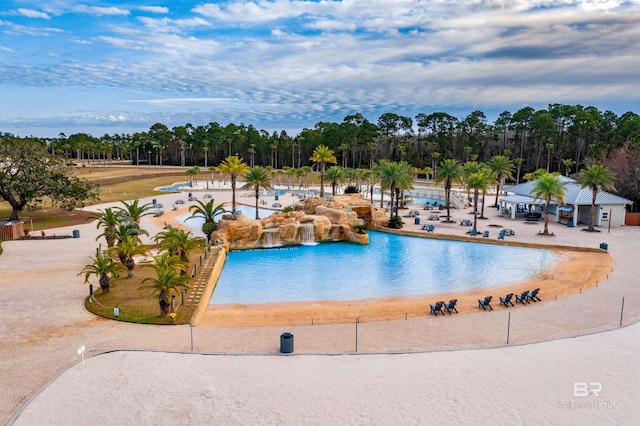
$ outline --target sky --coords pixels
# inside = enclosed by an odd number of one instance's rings
[[[184,0],[1,0],[0,5],[0,131],[22,136],[55,137],[59,134],[89,133],[97,137],[105,134],[142,132],[159,122],[168,126],[242,123],[270,131],[286,130],[291,136],[320,122],[341,122],[345,116],[358,112],[374,123],[387,111],[414,118],[419,113],[446,112],[461,119],[480,109],[492,123],[503,110],[514,112],[527,105],[540,110],[553,103],[590,105],[619,115],[629,110],[640,113],[640,0],[364,0],[322,1],[264,0],[198,1]]]

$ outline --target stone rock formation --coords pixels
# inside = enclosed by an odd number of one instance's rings
[[[347,241],[368,245],[368,234],[364,233],[365,228],[374,228],[387,223],[384,211],[372,206],[370,202],[362,199],[359,194],[351,194],[330,199],[311,197],[296,205],[294,211],[279,212],[260,220],[253,220],[243,215],[224,214],[217,229],[212,235],[211,240],[224,245],[229,249],[245,249],[327,241]]]

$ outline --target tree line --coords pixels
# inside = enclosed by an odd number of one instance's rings
[[[525,174],[543,168],[550,172],[572,175],[584,167],[596,163],[605,165],[615,173],[617,194],[640,202],[640,115],[630,111],[619,116],[611,111],[601,111],[593,106],[550,104],[548,108],[539,110],[526,106],[515,112],[503,111],[493,123],[489,123],[484,113],[478,110],[461,119],[444,112],[420,113],[413,118],[389,112],[381,115],[375,124],[359,113],[345,116],[342,122],[319,122],[312,128],[305,128],[295,136],[288,135],[286,131],[272,132],[257,129],[252,125],[230,123],[224,126],[216,122],[195,126],[190,123],[170,128],[161,123],[154,124],[148,131],[129,134],[106,134],[99,138],[82,133],[39,140],[51,153],[74,161],[129,160],[135,165],[211,166],[219,164],[228,156],[239,156],[250,166],[269,166],[276,169],[309,167],[315,164],[311,158],[316,147],[323,145],[335,152],[337,164],[344,168],[372,168],[380,160],[405,161],[413,167],[436,169],[441,160],[451,158],[463,163],[469,161],[486,162],[497,155],[505,155],[516,164],[515,181]]]

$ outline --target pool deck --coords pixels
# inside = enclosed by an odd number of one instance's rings
[[[79,226],[49,230],[48,234],[69,235],[76,229],[80,231],[80,238],[3,242],[4,253],[0,258],[0,333],[3,337],[0,349],[0,388],[4,389],[0,402],[0,423],[8,421],[17,408],[60,371],[78,361],[78,348],[85,347],[87,356],[115,349],[182,351],[196,351],[221,353],[278,354],[277,338],[284,330],[296,334],[296,353],[354,353],[354,324],[235,327],[215,326],[206,315],[200,326],[192,329],[187,326],[153,326],[122,323],[95,317],[84,310],[82,302],[89,290],[78,273],[98,247],[96,237],[99,233],[93,223]],[[516,236],[506,237],[507,241],[596,248],[605,241],[613,260],[613,268],[596,288],[590,282],[573,295],[551,300],[550,293],[541,293],[543,302],[509,310],[498,308],[499,301],[494,297],[494,312],[485,312],[464,302],[458,302],[468,314],[435,318],[427,313],[428,307],[420,300],[422,315],[401,315],[394,320],[366,322],[360,325],[361,339],[356,343],[358,352],[413,352],[501,346],[505,344],[505,328],[508,314],[512,329],[510,344],[536,342],[585,334],[615,328],[622,312],[624,326],[640,320],[640,287],[638,281],[637,255],[640,251],[640,227],[625,227],[591,233],[553,223],[548,224],[553,237],[537,236],[544,224],[498,217],[496,210],[487,207],[484,214],[489,218],[479,221],[478,231],[490,230],[492,241],[497,242],[498,226],[513,228]],[[423,223],[434,223],[436,234],[463,236],[468,229],[459,225],[426,220],[428,211],[420,211],[421,225],[416,225],[413,218],[405,218],[406,230],[424,233],[420,229]],[[154,198],[163,203],[167,212],[176,198],[186,199],[186,194],[165,194],[140,201],[147,202]],[[145,217],[142,225],[152,236],[161,230],[162,225]],[[474,217],[466,210],[451,210],[454,220]],[[231,201],[230,191],[214,193],[215,202]],[[285,206],[298,199],[287,195],[278,200]],[[240,191],[239,202],[250,204],[247,197]],[[90,210],[104,209],[110,205],[98,205]],[[637,337],[637,326],[632,333]]]

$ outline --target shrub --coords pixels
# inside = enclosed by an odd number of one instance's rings
[[[344,191],[344,194],[352,194],[359,193],[359,191],[357,187],[353,185],[350,185],[346,187]]]
[[[287,207],[284,207],[282,211],[285,212],[290,212],[294,211],[294,207],[290,206],[285,206]]]
[[[402,228],[403,224],[404,224],[401,217],[396,215],[397,216],[392,216],[387,225],[387,227],[395,229],[399,229]]]

